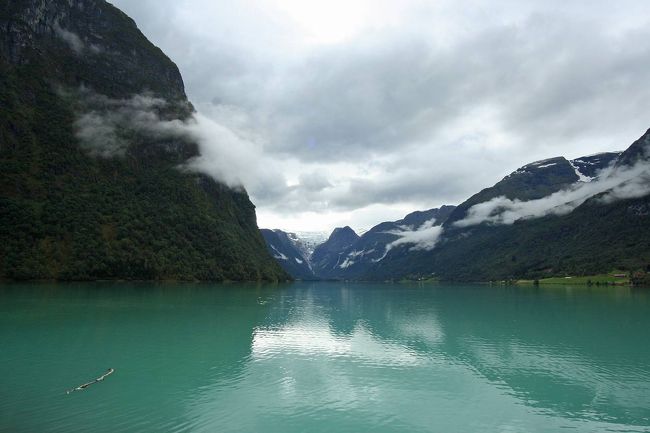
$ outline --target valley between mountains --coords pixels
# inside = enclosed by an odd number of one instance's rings
[[[296,279],[378,280],[433,279],[448,281],[483,281],[549,278],[559,276],[578,276],[602,274],[617,270],[628,274],[634,281],[643,282],[650,267],[650,130],[624,151],[601,153],[570,160],[560,157],[534,162],[519,168],[494,185],[478,192],[459,205],[414,212],[397,221],[381,223],[359,236],[349,227],[338,228],[309,254],[300,248],[300,240],[294,235],[278,230],[262,230],[269,251],[283,268]]]
[[[527,164],[459,204],[412,212],[401,220],[382,223],[359,235],[349,227],[336,228],[330,236],[288,233],[278,230],[259,230],[256,210],[243,185],[230,179],[213,166],[224,168],[225,148],[206,159],[204,141],[219,140],[202,130],[203,119],[188,99],[178,66],[141,33],[132,19],[104,0],[22,0],[0,4],[0,280],[249,280],[282,281],[289,279],[485,281],[597,275],[615,270],[643,283],[650,268],[650,131],[620,152],[601,153],[570,160],[560,156]]]

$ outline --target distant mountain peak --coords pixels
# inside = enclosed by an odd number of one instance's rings
[[[625,166],[632,166],[638,162],[644,160],[650,160],[650,129],[621,154],[616,163],[616,167]]]
[[[329,239],[314,252],[312,259],[314,271],[317,276],[323,278],[356,278],[363,274],[369,267],[385,258],[389,250],[395,252],[402,249],[391,244],[399,239],[401,233],[417,230],[427,222],[437,226],[442,224],[455,208],[454,206],[443,206],[439,208],[412,212],[400,220],[380,223],[364,233],[359,237],[350,227],[343,227],[335,229]],[[407,242],[401,242],[400,246],[410,247]]]
[[[318,246],[314,252],[315,256],[320,251],[331,251],[343,249],[353,244],[359,237],[355,231],[350,226],[335,228],[325,243]]]
[[[314,275],[307,255],[303,246],[297,236],[293,233],[288,233],[278,229],[271,230],[269,229],[261,229],[260,231],[266,242],[268,251],[283,269],[295,278],[306,280],[313,279]]]
[[[350,227],[347,226],[343,227],[335,228],[332,233],[330,237],[349,236],[355,237],[354,236],[358,237],[358,236],[354,230]]]
[[[581,181],[590,182],[598,176],[599,172],[614,164],[619,157],[623,152],[619,151],[617,152],[603,152],[585,156],[569,161],[574,168]]]

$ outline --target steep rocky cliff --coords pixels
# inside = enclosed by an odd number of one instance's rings
[[[205,176],[182,168],[187,160],[198,155],[198,143],[181,132],[162,132],[158,125],[180,125],[191,117],[194,109],[186,98],[182,78],[176,65],[145,38],[131,19],[104,0],[1,0],[0,13],[0,278],[29,279],[143,279],[276,280],[288,277],[267,252],[257,226],[254,208],[245,191],[228,188]]]

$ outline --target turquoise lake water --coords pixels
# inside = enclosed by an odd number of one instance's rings
[[[59,284],[0,285],[0,431],[5,432],[410,432],[470,433],[477,432],[650,432],[650,290],[557,287],[547,289],[476,286],[304,283],[276,286],[184,284]],[[65,391],[102,375],[110,367],[116,371],[104,381],[68,395]]]

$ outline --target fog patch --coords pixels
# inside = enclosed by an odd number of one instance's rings
[[[238,135],[235,131],[200,113],[192,113],[189,117],[181,119],[172,114],[188,110],[188,106],[176,102],[172,103],[148,94],[137,95],[126,99],[113,99],[82,88],[74,97],[81,101],[81,111],[74,123],[75,133],[80,142],[81,147],[94,157],[105,158],[119,158],[125,156],[130,145],[136,141],[145,140],[154,144],[164,145],[177,142],[198,144],[199,154],[178,166],[182,170],[203,173],[232,188],[253,188],[258,194],[279,196],[286,187],[286,182],[275,162],[265,157],[260,145],[251,139]]]
[[[85,149],[93,156],[104,158],[108,158],[124,155],[128,146],[128,142],[122,138],[118,136],[117,125],[111,122],[107,122],[105,118],[96,112],[91,112],[82,116],[75,122],[76,136],[80,141],[81,145]]]
[[[162,119],[160,112],[169,107],[169,103],[163,99],[147,95],[136,95],[128,99],[113,99],[81,89],[81,104],[83,113],[78,116],[74,123],[75,133],[81,145],[91,156],[105,158],[121,157],[125,155],[128,148],[138,135],[159,141],[173,139],[192,139],[188,130],[188,121],[177,119]]]
[[[500,225],[509,225],[519,220],[537,218],[549,215],[564,215],[570,213],[589,199],[593,197],[600,203],[611,203],[619,200],[642,197],[650,193],[650,165],[648,161],[643,160],[630,167],[610,167],[601,172],[599,177],[588,183],[578,182],[565,189],[540,199],[526,201],[509,199],[504,196],[496,197],[490,200],[473,206],[469,209],[465,218],[453,224],[458,227],[467,227],[484,223]]]
[[[386,245],[385,253],[382,257],[372,262],[378,262],[384,259],[391,250],[402,245],[412,245],[409,251],[429,251],[434,249],[439,239],[443,232],[443,228],[439,225],[435,225],[436,222],[435,218],[424,223],[419,227],[414,229],[406,226],[400,226],[398,230],[394,230],[385,232],[387,234],[396,235],[398,239]]]
[[[84,42],[77,34],[69,30],[63,28],[57,23],[54,24],[53,29],[56,35],[62,40],[67,43],[71,50],[75,52],[78,55],[85,54],[83,53],[87,51],[92,53],[97,54],[101,52],[101,48],[97,45]]]
[[[638,175],[617,185],[598,198],[601,203],[608,204],[620,200],[639,198],[644,196],[650,194],[650,172],[646,164],[646,169],[641,171]]]
[[[232,187],[244,187],[252,189],[258,194],[270,196],[281,196],[286,186],[286,182],[275,161],[265,156],[261,144],[241,136],[234,131],[210,118],[197,112],[186,126],[186,130],[196,139],[200,149],[200,155],[187,162],[185,168],[207,174],[215,179]]]

